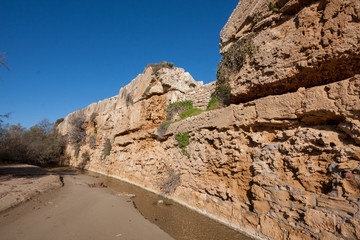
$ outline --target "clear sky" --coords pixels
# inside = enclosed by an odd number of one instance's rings
[[[163,60],[174,63],[176,67],[182,67],[192,75],[196,81],[215,82],[217,65],[221,58],[219,51],[219,34],[238,2],[237,0],[166,0],[45,0],[0,0],[0,19],[1,25],[0,52],[6,52],[10,72],[0,67],[0,114],[11,112],[11,117],[5,121],[12,124],[19,123],[25,127],[29,127],[47,117],[52,123],[78,109],[83,108],[94,102],[117,95],[120,89],[142,72],[147,64],[159,62]]]

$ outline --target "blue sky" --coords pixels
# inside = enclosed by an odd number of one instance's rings
[[[52,122],[76,110],[103,99],[117,95],[120,89],[141,73],[147,64],[165,60],[185,69],[198,81],[211,82],[215,80],[217,65],[221,58],[219,51],[219,33],[236,6],[237,0],[202,1],[194,0],[165,1],[161,0],[148,1],[96,0],[0,0],[0,19],[1,25],[0,52],[6,52],[10,72],[0,67],[0,114],[11,112],[11,117],[5,121],[12,124],[19,123],[25,127],[30,127],[46,117]]]

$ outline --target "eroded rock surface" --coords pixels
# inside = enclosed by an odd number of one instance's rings
[[[264,96],[296,91],[299,87],[310,87],[329,83],[345,79],[360,73],[360,5],[358,0],[336,0],[326,1],[297,0],[279,1],[260,0],[258,1],[240,1],[221,33],[221,53],[225,56],[219,65],[218,74],[218,81],[222,84],[228,84],[231,89],[231,102],[236,103],[244,102]]]
[[[81,152],[90,151],[90,159],[85,168],[118,177],[160,193],[165,183],[174,187],[167,193],[174,199],[204,212],[210,216],[254,235],[267,236],[275,239],[284,238],[292,239],[295,235],[302,238],[319,238],[330,235],[340,237],[356,233],[351,222],[359,221],[360,145],[356,142],[360,135],[355,132],[349,133],[344,126],[358,127],[360,104],[359,94],[360,88],[360,76],[323,86],[316,87],[278,96],[271,96],[246,103],[204,113],[170,125],[164,136],[158,136],[156,127],[129,132],[116,135],[114,126],[112,148],[110,156],[102,157],[102,145],[98,144],[94,149],[90,149],[88,143],[81,147]],[[178,132],[190,132],[190,143],[187,149],[190,159],[183,154],[174,137]],[[81,164],[81,157],[72,157],[71,164],[77,166]],[[99,127],[96,134],[110,134]],[[151,99],[160,96],[154,96],[146,101],[156,104]],[[90,126],[87,130],[91,135],[93,130]]]
[[[352,0],[314,1],[309,0],[257,1],[241,0],[221,33],[221,51],[224,57],[219,66],[220,77],[216,83],[204,85],[193,80],[191,76],[183,70],[167,65],[161,68],[151,65],[128,85],[120,90],[119,95],[70,114],[58,128],[64,136],[71,131],[70,119],[77,115],[84,115],[86,138],[77,151],[74,142],[69,142],[67,151],[71,165],[81,167],[122,179],[167,196],[209,216],[258,238],[281,239],[360,239],[360,120],[359,1]],[[204,109],[218,84],[225,84],[231,87],[231,101],[235,104],[162,126],[166,118],[166,107],[169,103],[192,99],[194,106]]]

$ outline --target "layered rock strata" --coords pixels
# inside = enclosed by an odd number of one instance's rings
[[[267,239],[360,239],[360,140],[359,7],[359,1],[267,1],[263,0],[253,1],[241,0],[221,33],[221,52],[225,57],[219,65],[217,82],[206,85],[194,81],[191,76],[182,69],[164,65],[161,69],[152,64],[128,85],[120,90],[119,95],[70,114],[57,128],[65,135],[72,131],[70,119],[78,115],[84,116],[86,139],[77,152],[75,144],[70,141],[67,150],[72,165],[113,176],[165,195],[183,204],[255,237]],[[226,85],[230,87],[232,105],[172,123],[162,124],[166,119],[166,108],[169,103],[191,99],[194,106],[205,109],[216,87]],[[105,146],[110,143],[111,149]]]
[[[219,65],[218,76],[222,83],[230,85],[231,91],[232,103],[244,102],[264,96],[296,91],[300,87],[310,87],[329,83],[345,79],[360,73],[360,5],[358,0],[323,0],[319,1],[313,0],[290,0],[272,1],[268,0],[246,1],[242,0],[238,5],[227,23],[221,32],[220,50],[224,57]]]
[[[196,108],[203,109],[201,110],[206,110],[207,107],[210,99],[215,91],[216,86],[215,82],[214,82],[207,84],[197,88],[191,91],[186,92],[184,100],[185,99],[193,102],[193,106]]]
[[[359,164],[360,158],[359,133],[351,129],[359,129],[360,98],[360,75],[335,83],[308,89],[302,88],[296,92],[277,96],[271,96],[246,103],[208,112],[171,124],[164,134],[159,134],[157,127],[140,129],[116,134],[118,121],[108,130],[105,124],[112,121],[98,121],[103,116],[108,116],[115,108],[108,100],[109,108],[102,106],[106,101],[100,102],[97,109],[91,105],[85,110],[96,109],[100,110],[96,123],[96,131],[89,122],[86,135],[97,133],[97,144],[92,150],[88,143],[81,147],[81,152],[89,151],[91,157],[85,168],[123,179],[159,193],[165,192],[164,186],[172,182],[172,188],[166,191],[171,198],[198,210],[214,218],[253,235],[277,239],[298,237],[303,238],[323,238],[323,236],[358,238],[360,185]],[[190,158],[184,156],[174,136],[183,132],[190,132],[189,144],[186,148]],[[112,138],[112,149],[110,156],[102,157],[103,143],[104,138]],[[141,114],[147,108],[154,109],[159,103],[154,100],[159,97],[155,95],[145,101]],[[81,165],[82,158],[71,156],[71,164],[75,166]],[[58,127],[66,134],[66,120]],[[150,121],[159,119],[159,115],[155,114]],[[68,153],[73,154],[70,144]],[[100,109],[109,109],[102,113]]]

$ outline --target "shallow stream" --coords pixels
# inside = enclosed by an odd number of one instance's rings
[[[98,178],[102,182],[112,189],[120,193],[131,194],[136,195],[132,199],[136,207],[143,216],[151,222],[155,224],[174,238],[178,240],[249,240],[252,239],[222,224],[211,219],[173,201],[165,198],[136,186],[119,180],[89,171],[82,171],[81,173]],[[163,200],[163,203],[159,204],[159,200]]]

